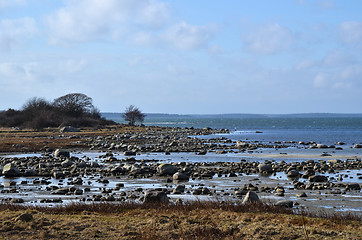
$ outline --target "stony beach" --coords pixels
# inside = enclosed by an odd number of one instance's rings
[[[129,201],[144,202],[148,200],[148,195],[160,202],[166,201],[175,204],[187,201],[203,200],[212,201],[243,201],[249,191],[255,192],[262,201],[283,206],[293,207],[297,211],[307,209],[316,212],[352,212],[358,215],[362,215],[361,192],[362,164],[358,150],[361,146],[357,145],[348,147],[357,151],[354,155],[343,154],[343,142],[330,146],[308,142],[282,142],[266,143],[230,140],[226,137],[229,131],[225,129],[209,129],[150,127],[142,127],[130,128],[124,124],[112,128],[95,130],[83,129],[70,132],[66,129],[32,133],[15,129],[2,131],[3,149],[0,161],[2,175],[0,181],[1,201],[19,204],[42,204],[53,205],[74,202],[120,202]],[[306,155],[284,153],[291,148],[297,148]],[[311,153],[312,149],[321,150],[322,154]],[[12,144],[6,144],[5,139],[12,140]],[[306,160],[291,161],[298,157]]]

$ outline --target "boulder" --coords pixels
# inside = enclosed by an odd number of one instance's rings
[[[260,163],[258,166],[259,172],[264,172],[271,173],[273,172],[272,165],[269,163]]]
[[[255,192],[251,191],[249,191],[245,196],[243,201],[242,204],[255,203],[260,202],[260,200],[258,196]]]
[[[326,182],[328,181],[328,177],[327,176],[319,175],[313,175],[315,176],[310,176],[309,179],[310,182]]]
[[[60,157],[69,158],[70,156],[70,152],[66,150],[62,149],[56,149],[54,152],[54,157]]]
[[[298,171],[294,169],[293,169],[289,171],[288,170],[287,177],[293,178],[295,178],[299,177],[299,171]]]
[[[80,132],[80,130],[72,126],[64,126],[66,127],[62,127],[60,130],[60,132],[64,133],[65,132]]]
[[[189,176],[180,172],[175,172],[177,173],[173,174],[173,178],[174,180],[183,181],[187,181],[189,180]]]
[[[171,164],[160,164],[157,168],[157,172],[161,175],[170,175],[170,176],[174,174],[178,171],[178,168],[175,166]]]
[[[162,191],[152,190],[147,190],[143,199],[143,203],[146,204],[168,204],[169,202],[169,200],[166,193]]]
[[[75,163],[71,161],[67,159],[68,160],[66,160],[62,162],[61,161],[61,166],[65,168],[70,167]]]
[[[173,189],[173,193],[176,194],[180,194],[184,192],[185,190],[185,185],[177,185],[179,186],[175,186],[177,187]]]
[[[136,152],[134,151],[126,151],[122,154],[124,154],[124,156],[135,156],[136,154]]]
[[[320,149],[324,149],[329,147],[328,146],[324,144],[317,144],[316,147]]]
[[[355,143],[354,148],[359,148],[357,149],[362,148],[362,144],[356,144]]]
[[[283,200],[276,202],[275,205],[276,206],[290,208],[292,208],[294,204],[293,201],[289,200]]]
[[[9,163],[5,165],[3,169],[2,174],[6,177],[20,177],[21,175],[20,171],[18,169],[14,163]]]

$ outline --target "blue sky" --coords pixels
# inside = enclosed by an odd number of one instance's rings
[[[312,113],[320,112],[349,113],[362,113],[362,1],[322,0],[311,1],[303,0],[261,0],[251,1],[227,0],[223,1],[203,0],[83,0],[0,0],[0,109],[20,109],[27,100],[36,96],[51,100],[69,93],[80,92],[92,97],[95,105],[103,112],[119,112],[132,103],[145,112],[166,113]]]

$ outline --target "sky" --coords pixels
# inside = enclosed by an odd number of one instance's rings
[[[121,112],[131,104],[148,113],[208,114],[237,113],[263,113],[274,114],[297,113],[362,113],[362,1],[358,0],[247,0],[79,0],[0,0],[0,110],[11,108],[20,109],[26,101],[34,97],[41,97],[50,101],[69,93],[83,93],[92,98],[95,106],[102,112]]]

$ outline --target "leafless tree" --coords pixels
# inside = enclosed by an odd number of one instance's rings
[[[74,116],[75,117],[80,116],[87,113],[91,113],[93,112],[95,108],[92,103],[92,98],[91,98],[84,94],[80,93],[71,93],[58,98],[54,100],[53,105],[58,108],[62,111],[70,116]]]
[[[141,112],[136,106],[132,105],[130,105],[130,106],[126,108],[124,114],[123,112],[122,116],[130,125],[134,125],[136,122],[140,122],[142,124],[146,115]]]

